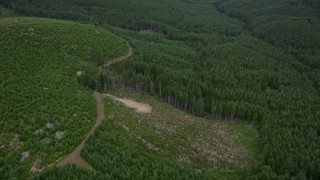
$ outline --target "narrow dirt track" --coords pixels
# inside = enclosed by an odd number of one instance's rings
[[[57,164],[58,167],[65,166],[63,165],[70,164],[75,164],[89,170],[90,170],[94,169],[83,159],[82,158],[80,153],[82,148],[83,148],[85,143],[89,137],[93,134],[95,130],[99,125],[104,117],[104,108],[102,100],[102,96],[99,92],[95,91],[94,94],[95,97],[97,101],[98,116],[97,116],[95,124],[91,129],[89,133],[88,133],[83,141],[78,145],[74,151]]]
[[[105,64],[104,63],[103,67],[106,67],[115,62],[121,61],[131,56],[132,54],[132,48],[129,43],[130,42],[127,42],[128,52],[126,55],[115,58],[114,58],[110,60]]]
[[[95,125],[94,125],[86,136],[84,140],[77,146],[73,152],[72,152],[67,156],[56,164],[56,166],[61,167],[67,164],[75,164],[81,167],[89,170],[93,170],[93,169],[89,163],[88,163],[82,158],[80,153],[82,148],[83,148],[88,138],[92,135],[103,119],[104,117],[104,108],[102,100],[103,98],[102,94],[96,91],[93,94],[96,99],[97,103],[98,115],[96,119]],[[129,43],[128,41],[127,44],[128,48],[128,52],[126,55],[122,56],[112,59],[102,66],[106,67],[115,62],[117,62],[125,59],[131,56],[132,54],[132,48]]]

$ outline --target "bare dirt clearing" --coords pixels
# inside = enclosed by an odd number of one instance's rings
[[[145,30],[140,30],[139,33],[152,33],[157,34],[163,36],[165,36],[163,33],[157,32],[151,29],[143,29]]]
[[[103,94],[106,96],[114,100],[118,101],[122,103],[126,106],[130,108],[132,108],[136,110],[136,112],[141,113],[151,113],[153,109],[152,108],[151,106],[147,104],[141,103],[131,100],[127,99],[119,98],[110,94]]]

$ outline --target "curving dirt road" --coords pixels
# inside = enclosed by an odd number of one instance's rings
[[[76,147],[76,149],[63,159],[56,164],[56,166],[60,167],[65,165],[68,164],[75,164],[79,166],[89,170],[93,170],[93,169],[90,164],[85,161],[81,156],[80,152],[88,138],[93,134],[95,130],[99,125],[104,117],[104,108],[103,103],[102,101],[103,97],[100,92],[95,91],[94,94],[95,99],[96,97],[97,103],[98,115],[96,119],[95,125],[91,128],[90,132],[86,135],[85,139]],[[132,54],[132,48],[129,43],[128,41],[127,43],[128,48],[128,52],[126,55],[115,58],[110,60],[110,61],[103,65],[103,67],[106,67],[115,62],[117,62],[125,59],[131,56]]]
[[[132,54],[132,48],[130,44],[128,43],[130,42],[127,42],[128,52],[126,55],[115,58],[112,59],[102,66],[105,67],[106,67],[115,62],[121,61],[131,56]]]
[[[82,158],[80,153],[82,148],[83,148],[85,143],[90,136],[91,135],[93,134],[95,130],[101,122],[104,117],[104,108],[102,100],[102,96],[99,92],[95,91],[94,94],[95,97],[97,101],[98,116],[97,116],[95,124],[91,129],[89,133],[88,133],[83,141],[78,145],[74,151],[57,164],[58,167],[65,166],[63,165],[70,164],[75,164],[89,170],[90,170],[94,169]]]

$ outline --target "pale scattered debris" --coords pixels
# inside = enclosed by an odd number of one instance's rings
[[[51,140],[51,139],[47,137],[48,138],[43,138],[45,139],[41,140],[41,143],[46,145],[49,144],[50,144]]]
[[[21,155],[22,156],[20,162],[22,162],[27,158],[30,156],[30,151],[24,151],[26,152],[22,152]]]
[[[81,71],[79,71],[75,74],[79,77],[84,73]]]
[[[191,164],[191,160],[190,159],[187,155],[181,154],[180,153],[178,161],[182,163]]]
[[[203,119],[196,119],[186,114],[176,118],[176,112],[168,109],[161,111],[155,110],[153,113],[156,119],[151,119],[147,121],[143,118],[137,121],[137,123],[145,124],[152,128],[154,132],[160,136],[165,136],[165,139],[169,140],[168,144],[177,146],[177,150],[181,149],[181,151],[186,153],[180,153],[177,158],[177,161],[182,164],[188,164],[198,160],[204,161],[212,166],[213,169],[229,172],[246,167],[248,162],[246,159],[248,153],[245,147],[239,142],[239,138],[242,138],[241,135],[233,134],[226,124],[217,122],[215,123],[208,122]],[[134,134],[130,127],[130,136],[137,141],[141,140],[148,149],[153,149],[152,144],[150,145],[140,137]],[[181,142],[175,137],[184,138],[183,142],[186,142],[187,146],[177,143],[176,141]],[[124,130],[126,126],[118,122]],[[193,133],[184,134],[185,132],[189,132],[192,128]],[[157,146],[157,141],[152,142]],[[161,151],[162,146],[159,146],[159,150]],[[169,117],[164,116],[164,112],[168,116]],[[198,120],[202,120],[200,124]],[[119,121],[123,121],[120,118]]]
[[[21,141],[20,143],[19,136],[18,134],[15,134],[15,136],[11,141],[9,145],[9,148],[10,150],[15,149],[17,150],[18,149],[22,146],[23,143]]]
[[[35,131],[34,134],[43,134],[44,133],[44,129],[47,128],[48,129],[52,129],[54,127],[52,123],[48,122],[49,123],[46,123],[45,127],[43,127]]]
[[[65,133],[62,131],[57,131],[55,134],[56,139],[62,139],[64,137]]]
[[[153,126],[155,130],[159,131],[164,130],[164,128],[161,122],[156,122]]]
[[[30,172],[34,173],[38,173],[43,171],[44,169],[41,165],[42,161],[41,163],[41,159],[37,159],[36,162],[35,160],[30,170]]]
[[[144,142],[146,147],[151,150],[157,151],[160,149],[149,142],[146,142],[143,138],[143,142]]]
[[[46,128],[51,129],[54,127],[53,124],[52,125],[49,121],[47,124],[46,122]]]
[[[43,134],[44,131],[43,128],[37,130],[33,133],[36,134]]]
[[[126,125],[122,123],[118,123],[121,127],[122,125],[122,129],[123,128],[127,131],[129,131],[129,129]]]

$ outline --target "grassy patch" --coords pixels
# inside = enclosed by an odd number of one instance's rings
[[[192,116],[172,106],[162,102],[158,99],[153,97],[120,91],[112,93],[123,98],[133,99],[137,101],[150,104],[153,108],[152,114],[141,114],[137,113],[132,109],[130,109],[117,102],[105,104],[106,111],[112,110],[113,115],[108,118],[127,130],[136,141],[140,141],[150,151],[160,155],[176,162],[183,166],[194,169],[198,171],[205,172],[209,177],[222,178],[230,178],[239,176],[250,167],[256,154],[256,131],[253,125],[242,121],[236,122],[205,118],[200,118]]]

